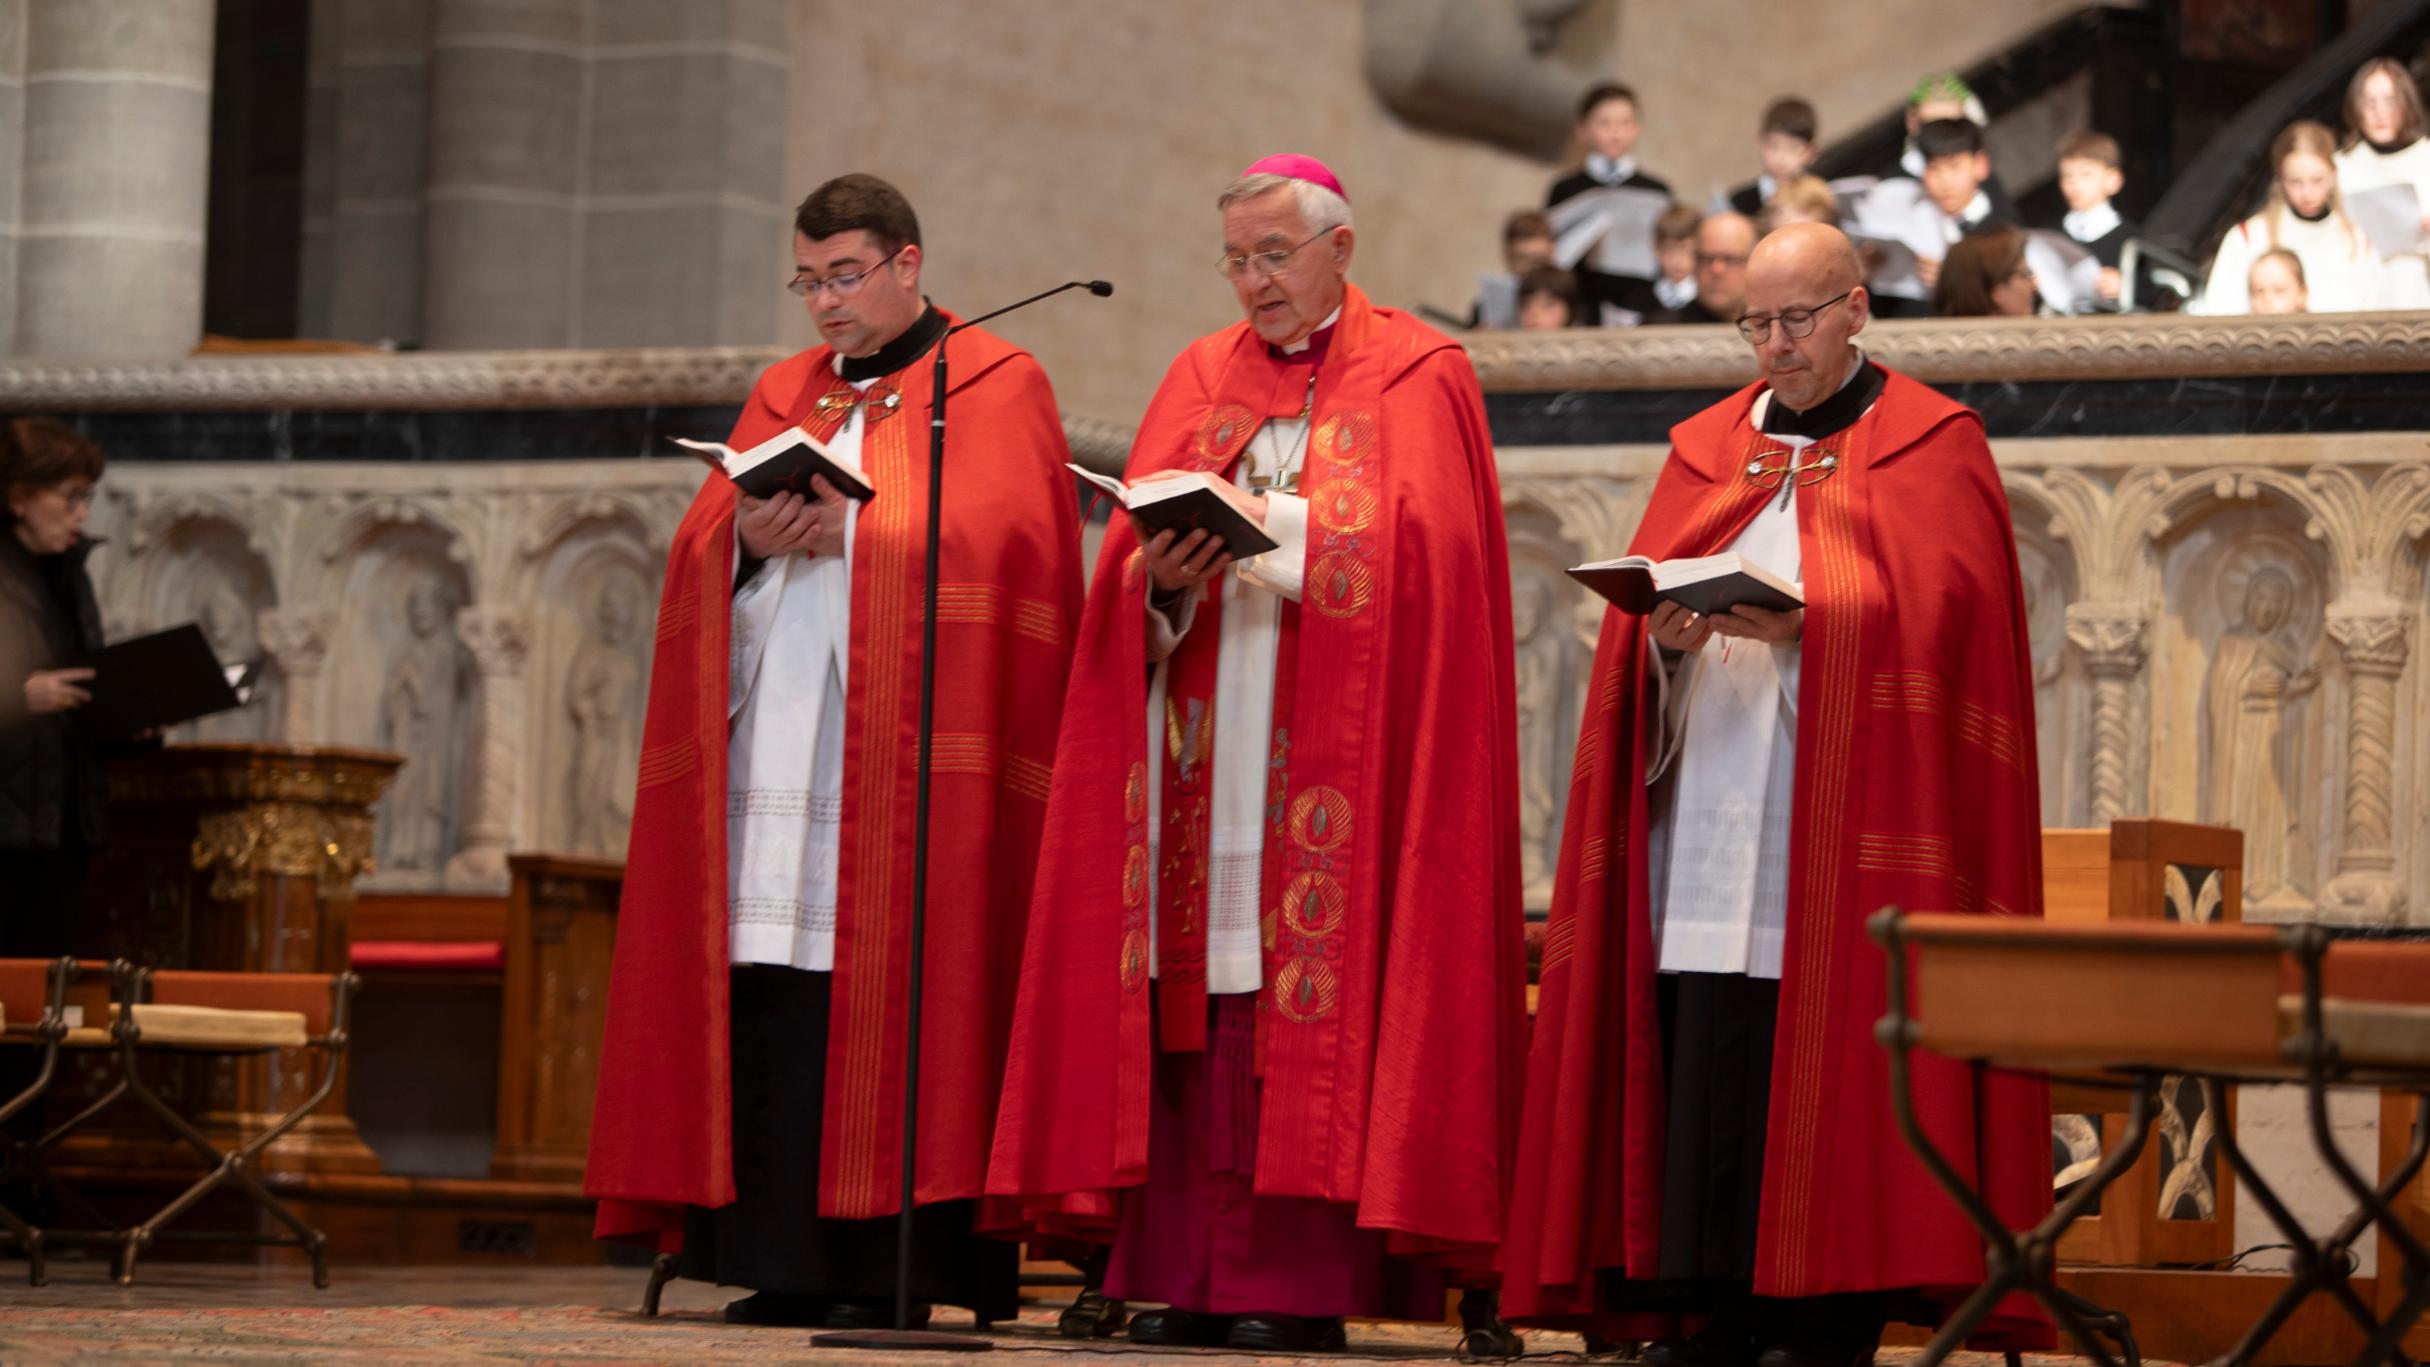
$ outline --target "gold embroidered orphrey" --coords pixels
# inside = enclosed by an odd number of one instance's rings
[[[874,424],[898,411],[902,403],[901,392],[892,382],[882,379],[873,383],[863,392],[848,387],[830,390],[815,401],[814,408],[820,418],[840,422],[856,403],[865,405],[865,422]]]

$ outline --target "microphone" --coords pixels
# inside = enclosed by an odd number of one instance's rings
[[[948,330],[948,336],[1069,290],[1082,289],[1099,298],[1109,297],[1115,289],[1110,282],[1102,280],[1080,281],[1076,280],[1067,282],[980,316],[963,321]]]

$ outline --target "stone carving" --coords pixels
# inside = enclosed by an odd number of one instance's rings
[[[2394,788],[2395,689],[2407,656],[2408,617],[2342,605],[2331,609],[2327,631],[2339,646],[2352,688],[2345,815],[2346,841],[2324,900],[2342,919],[2381,924],[2401,921],[2407,903],[2403,885],[2395,876],[2391,818]]]
[[[2074,604],[2066,612],[2067,637],[2082,656],[2094,685],[2091,811],[2097,825],[2131,813],[2136,805],[2130,796],[2130,750],[2135,739],[2133,688],[2141,674],[2145,655],[2145,622],[2140,613],[2110,605]]]
[[[1364,0],[1364,66],[1368,84],[1387,107],[1418,126],[1457,136],[1481,138],[1540,159],[1560,156],[1569,143],[1577,93],[1595,79],[1598,70],[1589,51],[1555,51],[1565,21],[1589,7],[1588,0],[1526,0],[1519,4],[1453,0]]]
[[[257,624],[257,607],[236,584],[222,580],[197,583],[188,615],[199,625],[222,663],[238,665],[265,659],[265,650]],[[247,704],[237,710],[199,719],[191,728],[195,740],[218,742],[259,741],[275,738],[284,719],[283,686],[275,668],[264,661]]]
[[[2289,720],[2319,686],[2319,673],[2306,662],[2291,619],[2297,596],[2296,576],[2284,566],[2266,561],[2230,573],[2221,583],[2233,606],[2227,616],[2232,625],[2214,644],[2203,692],[2204,757],[2208,767],[2203,787],[2202,820],[2242,829],[2245,838],[2244,903],[2266,920],[2296,915],[2310,907],[2297,870],[2298,813],[2290,795],[2298,786],[2302,763],[2299,727]]]
[[[512,610],[474,607],[459,613],[458,625],[478,672],[480,704],[475,798],[463,848],[447,866],[450,884],[487,887],[506,877],[505,859],[516,835],[525,712],[523,683],[530,635],[527,619]]]
[[[636,635],[643,607],[639,586],[625,578],[611,578],[601,585],[590,609],[590,634],[575,657],[567,683],[565,705],[572,721],[572,754],[564,797],[571,817],[570,845],[579,853],[621,858],[629,831],[643,707],[644,662],[636,655]]]
[[[458,777],[454,742],[467,689],[464,649],[451,624],[452,606],[447,585],[434,576],[414,582],[403,596],[408,637],[390,660],[379,702],[379,745],[407,758],[392,789],[381,821],[380,862],[393,870],[434,870],[442,868],[453,849]]]
[[[1567,767],[1565,750],[1575,741],[1576,727],[1565,706],[1570,662],[1576,658],[1568,622],[1560,611],[1561,587],[1541,566],[1518,565],[1513,568],[1512,596],[1520,747],[1521,863],[1526,902],[1531,907],[1549,907],[1557,848],[1561,776]]]
[[[2042,822],[2047,827],[2067,826],[2075,822],[2073,799],[2081,767],[2076,752],[2075,697],[2068,670],[2066,614],[2069,596],[2063,557],[2039,532],[2019,531],[2018,547],[2031,655],[2036,721],[2038,775],[2042,798]]]

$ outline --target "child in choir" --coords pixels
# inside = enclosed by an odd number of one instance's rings
[[[2205,283],[2199,312],[2226,315],[2251,313],[2248,284],[2252,262],[2271,249],[2287,248],[2302,261],[2310,312],[2362,311],[2383,307],[2385,267],[2360,230],[2343,212],[2338,193],[2335,137],[2325,125],[2306,119],[2287,127],[2272,144],[2273,189],[2263,209],[2227,232],[2218,249]]]
[[[1506,219],[1503,231],[1503,273],[1485,276],[1479,298],[1473,306],[1467,324],[1471,327],[1510,327],[1517,321],[1512,313],[1519,281],[1531,271],[1554,264],[1555,233],[1543,212],[1531,209],[1514,212]]]
[[[1811,103],[1799,97],[1784,97],[1767,105],[1759,125],[1758,150],[1762,170],[1756,182],[1739,190],[1730,199],[1729,208],[1755,218],[1773,202],[1782,187],[1807,175],[1818,157],[1818,117]]]
[[[2349,135],[2335,159],[2338,184],[2346,197],[2393,185],[2411,185],[2423,212],[2422,228],[2430,234],[2430,141],[2421,91],[2404,64],[2384,56],[2364,64],[2349,83],[2344,112]],[[2388,256],[2385,306],[2395,308],[2430,308],[2430,235],[2410,251]]]
[[[1619,283],[1610,293],[1616,316],[1623,315],[1630,325],[1679,310],[1695,299],[1698,289],[1696,278],[1696,238],[1705,216],[1691,205],[1675,204],[1656,221],[1654,232],[1658,275],[1651,281],[1626,281],[1614,276],[1606,278]]]
[[[1937,282],[1940,263],[1923,249],[1932,241],[1951,246],[1969,234],[2000,226],[2013,226],[2012,218],[1996,206],[1985,188],[1993,172],[1981,129],[1966,119],[1945,119],[1924,123],[1917,132],[1916,145],[1925,160],[1921,178],[1925,194],[1915,210],[1922,221],[1915,236],[1919,259],[1919,274],[1928,286]]]
[[[1556,266],[1543,265],[1526,272],[1520,279],[1518,327],[1523,330],[1558,330],[1578,325],[1580,303],[1578,282],[1573,274]]]
[[[1759,227],[1767,234],[1780,228],[1799,223],[1818,223],[1835,227],[1840,226],[1841,215],[1837,199],[1829,185],[1818,176],[1804,175],[1784,183],[1775,193],[1759,219]]]
[[[1546,207],[1550,208],[1596,187],[1647,189],[1670,195],[1668,183],[1641,172],[1635,153],[1642,131],[1639,103],[1631,87],[1615,82],[1604,82],[1591,87],[1580,102],[1577,137],[1586,154],[1581,169],[1555,182],[1548,192]]]
[[[2060,225],[2067,236],[2088,248],[2101,266],[2095,292],[2103,303],[2116,303],[2124,292],[2120,266],[2126,242],[2136,235],[2136,229],[2122,218],[2112,201],[2124,188],[2121,150],[2113,137],[2086,129],[2063,138],[2057,149],[2060,191],[2068,209]]]
[[[2252,313],[2258,315],[2287,315],[2308,313],[2308,294],[2302,261],[2293,251],[2275,247],[2256,258],[2248,273],[2247,286]]]

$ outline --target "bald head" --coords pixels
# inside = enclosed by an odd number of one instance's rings
[[[1849,238],[1835,227],[1816,223],[1786,225],[1763,239],[1749,257],[1743,325],[1765,378],[1781,401],[1801,413],[1836,391],[1855,365],[1854,338],[1869,321],[1869,295],[1863,288],[1864,268]],[[1792,336],[1793,326],[1805,335]]]
[[[1756,244],[1757,233],[1751,219],[1731,211],[1707,216],[1697,230],[1696,243],[1696,273],[1699,303],[1722,322],[1734,319],[1745,305],[1749,254]]]
[[[1790,294],[1810,293],[1815,301],[1838,295],[1863,283],[1864,271],[1853,243],[1840,229],[1817,222],[1785,225],[1762,239],[1751,255],[1748,268],[1750,293],[1786,289]]]

